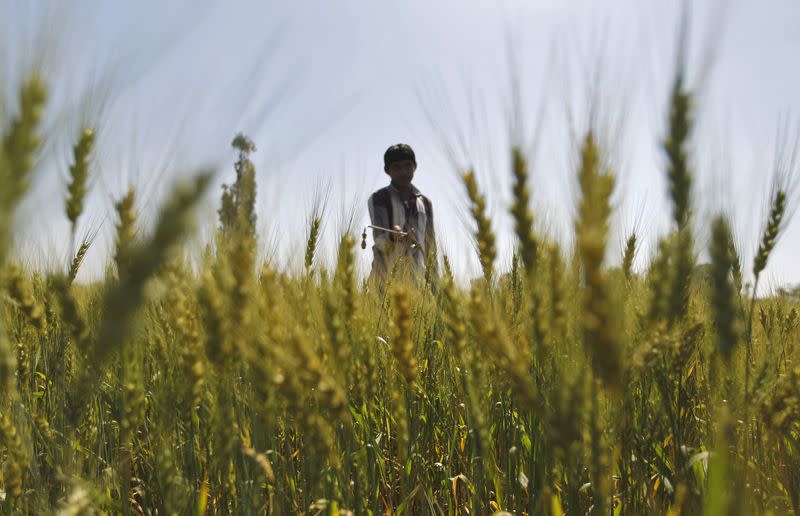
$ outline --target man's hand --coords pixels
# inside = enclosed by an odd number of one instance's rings
[[[402,229],[399,225],[395,225],[391,228],[395,231],[396,231],[395,236],[397,242],[405,242],[406,236],[402,231]]]

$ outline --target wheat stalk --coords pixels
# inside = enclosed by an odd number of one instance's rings
[[[528,176],[527,161],[519,148],[514,147],[512,151],[513,193],[513,202],[510,210],[515,221],[515,230],[519,243],[519,253],[529,278],[533,276],[537,262],[538,248],[538,243],[533,231],[533,218],[529,206],[529,195],[527,186]]]
[[[477,227],[475,237],[477,243],[479,259],[486,282],[491,284],[494,272],[494,262],[496,257],[495,236],[491,228],[491,224],[486,212],[486,201],[484,196],[479,193],[477,183],[474,172],[470,171],[463,172],[461,177],[466,189],[470,203],[470,210]]]
[[[84,204],[84,200],[86,193],[86,185],[89,175],[89,168],[90,156],[94,145],[95,137],[94,130],[87,128],[82,131],[80,138],[73,148],[73,163],[70,167],[69,172],[70,181],[67,186],[68,196],[66,200],[66,211],[67,217],[71,224],[71,233],[74,237],[76,231],[78,219],[83,211]]]
[[[719,349],[727,367],[730,365],[731,355],[739,339],[738,322],[737,313],[734,302],[734,288],[731,282],[731,273],[734,267],[734,258],[731,253],[730,244],[731,239],[729,226],[724,218],[718,216],[712,224],[711,255],[713,268],[712,273],[711,303],[714,311],[714,318],[715,332]]]
[[[592,361],[595,371],[605,384],[613,388],[620,388],[622,380],[622,366],[616,322],[612,318],[607,282],[602,269],[608,229],[608,221],[611,211],[609,199],[613,189],[614,181],[610,173],[600,174],[599,151],[595,144],[593,132],[588,131],[584,139],[581,151],[581,163],[579,171],[579,182],[582,195],[578,211],[579,217],[576,224],[578,254],[582,265],[585,285],[582,298],[583,316],[583,339],[585,348]]]

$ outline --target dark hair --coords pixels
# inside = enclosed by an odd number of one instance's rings
[[[414,151],[408,144],[401,143],[390,146],[384,154],[384,164],[386,168],[391,164],[399,161],[410,160],[416,165],[416,161]]]

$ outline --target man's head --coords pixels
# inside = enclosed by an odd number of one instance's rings
[[[393,183],[399,186],[407,186],[411,184],[417,166],[414,151],[408,144],[395,144],[388,148],[384,155],[384,170],[391,178]]]

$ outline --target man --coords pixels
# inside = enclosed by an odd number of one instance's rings
[[[369,197],[368,204],[371,224],[381,229],[373,229],[373,259],[371,277],[382,282],[386,279],[387,273],[394,270],[397,264],[412,280],[419,281],[426,276],[431,277],[436,274],[436,244],[431,201],[418,190],[412,183],[417,166],[414,152],[408,144],[396,144],[388,148],[384,155],[384,171],[391,179],[389,185],[376,191]]]

